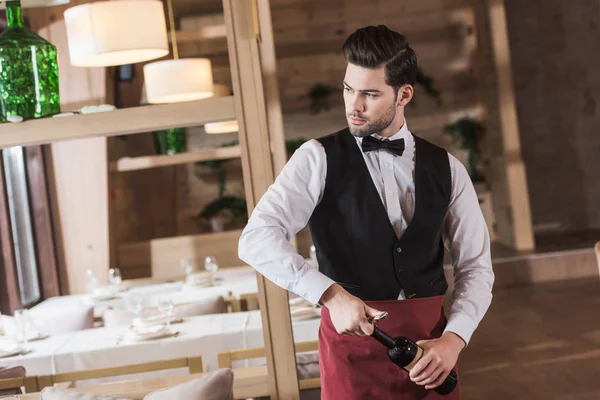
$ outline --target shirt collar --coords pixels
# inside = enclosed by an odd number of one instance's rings
[[[400,130],[393,135],[389,137],[385,138],[380,136],[377,134],[372,134],[373,137],[379,140],[387,139],[392,140],[403,139],[407,140],[410,137],[411,133],[408,128],[406,119],[405,117],[404,123]],[[362,144],[362,137],[355,137],[360,145],[361,142]]]

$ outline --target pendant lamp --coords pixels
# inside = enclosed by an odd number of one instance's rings
[[[174,59],[150,63],[144,66],[144,76],[147,100],[150,104],[171,103],[204,99],[213,96],[213,86],[212,67],[210,59],[204,58],[193,58],[179,59],[173,11],[172,0],[167,0],[167,6],[169,21],[169,29],[171,34]]]
[[[84,4],[67,9],[64,13],[71,64],[75,66],[88,67],[100,67],[130,64],[151,60],[165,56],[169,53],[165,18],[162,2],[158,0],[116,0],[112,1],[102,1]]]
[[[207,134],[219,134],[239,132],[239,128],[237,120],[228,120],[230,121],[225,121],[205,124],[204,129]],[[222,97],[231,95],[231,90],[227,85],[219,84],[214,84],[214,97]]]

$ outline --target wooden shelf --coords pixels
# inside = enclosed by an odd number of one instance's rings
[[[188,152],[169,155],[158,155],[138,157],[131,158],[127,157],[122,158],[117,161],[110,164],[111,171],[129,171],[184,164],[203,161],[229,159],[234,158],[239,158],[241,154],[240,146],[226,147],[196,150]]]
[[[135,107],[100,113],[52,118],[35,119],[19,123],[8,123],[0,124],[0,149],[19,145],[26,146],[68,140],[104,136],[104,137],[147,132],[175,127],[184,127],[199,126],[211,122],[216,122],[235,119],[234,103],[232,95],[226,97],[212,98],[190,102]]]

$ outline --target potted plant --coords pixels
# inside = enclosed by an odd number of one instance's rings
[[[231,160],[213,160],[196,163],[196,175],[203,175],[202,170],[208,169],[216,175],[218,187],[218,197],[203,208],[195,217],[196,222],[200,225],[201,222],[207,221],[210,225],[212,232],[219,232],[224,231],[227,225],[234,225],[246,223],[247,217],[247,207],[245,199],[237,196],[231,196],[225,195],[226,185],[226,163]],[[286,140],[286,151],[289,158],[306,140],[305,138],[298,138]],[[238,141],[231,142],[222,144],[222,147],[234,146],[238,144]]]
[[[245,199],[237,196],[221,196],[208,204],[197,216],[209,221],[212,232],[221,232],[225,230],[226,225],[232,224],[236,224],[240,222],[245,222],[247,215],[247,207]]]
[[[194,218],[199,226],[204,222],[208,222],[213,232],[221,232],[225,230],[226,226],[244,222],[247,217],[247,208],[245,199],[237,196],[225,195],[226,185],[226,176],[227,174],[226,165],[231,159],[213,160],[196,163],[196,171],[197,175],[203,175],[202,170],[207,168],[216,176],[218,187],[218,197],[205,206]],[[233,141],[220,145],[223,147],[228,147],[237,145],[239,141]]]
[[[459,149],[463,150],[467,153],[466,158],[466,166],[473,183],[484,182],[484,177],[481,171],[482,163],[482,159],[479,145],[485,130],[482,124],[478,121],[469,117],[464,117],[451,124],[444,126],[444,132],[450,136],[454,145]]]

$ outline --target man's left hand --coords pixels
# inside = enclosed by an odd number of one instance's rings
[[[423,386],[428,390],[433,389],[442,383],[456,364],[459,354],[465,346],[465,342],[459,336],[452,332],[446,332],[439,339],[423,340],[416,343],[424,349],[424,354],[411,371],[410,376],[411,380],[417,384]]]

